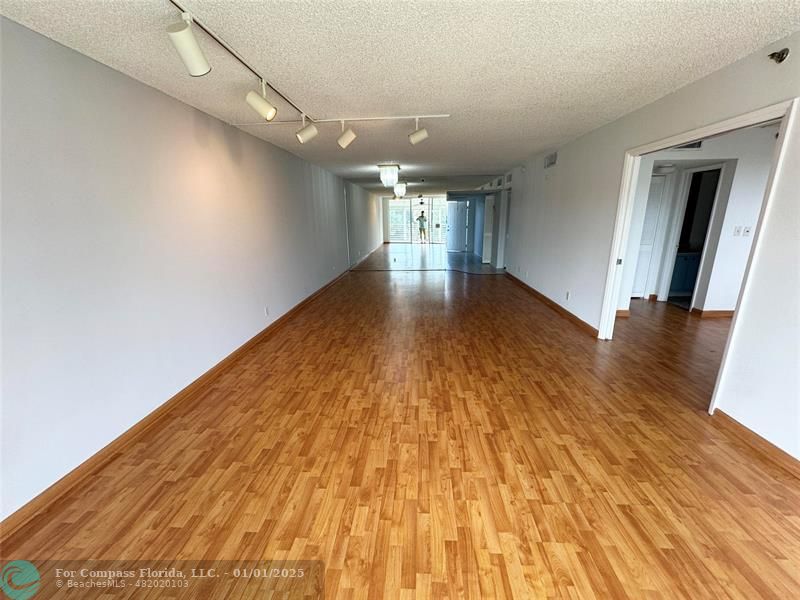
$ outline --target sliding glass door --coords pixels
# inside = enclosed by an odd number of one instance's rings
[[[417,219],[424,212],[427,222],[427,243],[442,244],[446,243],[447,219],[447,202],[445,196],[439,197],[407,198],[393,198],[388,200],[389,214],[389,241],[401,243],[421,243]]]

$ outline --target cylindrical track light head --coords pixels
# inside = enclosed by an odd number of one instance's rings
[[[275,117],[277,113],[277,108],[255,91],[249,91],[246,97],[246,101],[261,117],[267,121],[272,121]]]
[[[314,123],[311,123],[299,129],[296,133],[297,140],[302,144],[306,143],[318,135],[318,129]]]
[[[420,128],[408,135],[409,142],[413,145],[415,145],[427,139],[429,135],[426,128]]]
[[[172,42],[191,76],[198,77],[205,75],[210,72],[211,68],[193,33],[191,23],[186,21],[182,21],[167,27],[167,32]]]
[[[341,134],[337,140],[338,145],[343,149],[345,149],[355,140],[357,136],[352,129],[353,128],[349,128]]]

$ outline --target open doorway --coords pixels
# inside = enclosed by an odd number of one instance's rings
[[[702,254],[705,246],[719,185],[721,168],[701,169],[690,174],[688,193],[680,225],[679,240],[668,292],[668,301],[672,304],[688,311],[692,309],[692,300],[696,286]]]
[[[709,412],[713,412],[719,381],[737,325],[736,313],[747,288],[747,274],[758,239],[758,232],[769,202],[771,183],[783,149],[783,130],[792,102],[787,102],[629,151],[626,156],[619,211],[613,241],[598,338],[611,340],[617,319],[625,317],[626,336],[635,330],[634,319],[650,316],[669,323],[664,335],[680,350],[680,335],[704,336],[705,323],[719,333],[719,348],[713,351],[719,361],[715,381],[709,381],[710,399]],[[684,360],[698,360],[687,355]]]

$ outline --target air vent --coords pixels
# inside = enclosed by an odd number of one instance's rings
[[[544,160],[544,168],[546,169],[555,166],[557,162],[557,153],[554,152],[546,156]]]
[[[698,141],[676,147],[675,149],[679,150],[686,149],[700,149],[702,146],[702,140]]]

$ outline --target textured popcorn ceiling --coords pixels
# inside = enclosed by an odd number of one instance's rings
[[[446,187],[463,187],[485,180],[477,175],[501,173],[539,151],[553,147],[611,121],[764,46],[800,28],[800,0],[654,1],[634,0],[564,2],[448,1],[286,1],[184,0],[195,15],[231,44],[273,83],[315,118],[450,112],[451,119],[424,122],[432,137],[412,148],[405,137],[413,127],[411,122],[352,123],[359,137],[345,152],[336,145],[339,124],[320,124],[320,136],[303,147],[294,140],[294,125],[241,125],[244,130],[352,180],[377,181],[376,163],[391,160],[403,165],[403,175],[413,181],[423,176]],[[201,32],[197,35],[214,69],[206,78],[189,77],[163,30],[180,15],[166,0],[2,0],[0,9],[5,16],[231,124],[252,123],[258,118],[243,101],[247,90],[259,88],[254,77]],[[278,119],[293,120],[299,116],[280,102]],[[449,185],[443,177],[462,176]]]

